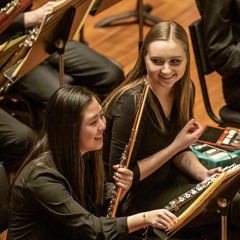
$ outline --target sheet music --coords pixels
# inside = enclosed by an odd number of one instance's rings
[[[92,14],[90,15],[95,15],[100,13],[105,10],[119,2],[123,0],[96,0],[92,8],[90,13]]]
[[[178,223],[167,229],[168,234],[169,233],[173,233],[175,232],[184,226],[198,215],[205,209],[208,204],[212,202],[213,198],[213,197],[217,197],[218,193],[219,193],[224,190],[227,186],[230,186],[231,182],[235,180],[235,177],[239,177],[240,169],[239,165],[235,165],[238,166],[229,171],[224,172],[220,174],[212,184],[194,201],[187,210],[182,213],[179,217],[179,219]]]
[[[158,236],[163,240],[167,240],[188,223],[200,214],[210,206],[212,206],[212,203],[216,205],[218,197],[223,197],[231,201],[233,197],[239,189],[240,185],[240,165],[233,165],[233,169],[221,173],[211,185],[200,195],[196,199],[178,218],[180,220],[176,224],[169,228],[165,231],[160,229],[154,228],[154,233]]]

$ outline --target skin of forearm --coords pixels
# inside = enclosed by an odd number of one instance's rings
[[[127,220],[127,221],[129,232],[130,233],[145,227],[149,226],[151,224],[148,221],[147,214],[144,213],[140,213],[138,214],[136,214],[128,217]],[[145,214],[145,218],[144,215],[144,214]]]
[[[176,156],[173,161],[174,161],[174,163],[178,168],[192,177],[198,181],[202,181],[205,179],[207,170],[200,162],[194,154],[193,152],[189,151],[184,151]]]
[[[140,171],[140,180],[141,180],[147,177],[157,170],[159,168],[176,154],[181,150],[181,149],[174,144],[174,141],[172,144],[160,151],[142,160],[138,161],[137,161]]]

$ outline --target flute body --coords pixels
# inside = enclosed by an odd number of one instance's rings
[[[186,203],[192,199],[197,196],[210,186],[217,178],[220,174],[221,173],[217,173],[215,174],[203,181],[197,184],[196,186],[175,199],[169,202],[170,203],[166,206],[164,208],[172,212],[179,210],[179,209],[182,205]],[[234,169],[239,167],[239,165],[233,164],[231,165],[226,167],[221,171],[223,172],[230,171]]]
[[[141,119],[143,110],[145,105],[145,103],[149,88],[149,84],[146,80],[138,103],[136,115],[134,121],[134,122],[128,144],[126,145],[121,157],[120,165],[126,167],[124,168],[128,168],[134,145]],[[115,184],[112,192],[112,196],[108,209],[107,217],[114,217],[116,214],[117,209],[120,199],[120,197],[122,189],[117,187]]]

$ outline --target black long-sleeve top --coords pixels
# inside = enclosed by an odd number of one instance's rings
[[[38,160],[34,160],[25,167],[17,179],[13,187],[10,222],[9,226],[7,240],[14,240],[26,239],[37,240],[54,240],[97,239],[120,239],[128,234],[127,220],[125,217],[117,218],[97,217],[86,210],[77,202],[74,200],[70,185],[66,179],[59,172],[56,168]]]
[[[4,43],[5,42],[15,38],[23,35],[26,31],[26,29],[24,23],[24,13],[20,13],[16,18],[12,24],[1,34],[0,35],[0,44]]]
[[[170,145],[177,135],[181,128],[178,124],[178,112],[176,108],[176,104],[173,104],[170,121],[166,118],[160,103],[154,95],[159,111],[163,118],[165,125],[168,130],[167,134],[162,134],[159,129],[156,118],[149,104],[149,100],[147,97],[136,139],[130,161],[129,168],[133,171],[134,175],[133,185],[131,188],[131,193],[137,192],[143,189],[147,189],[160,184],[165,185],[163,184],[174,178],[172,168],[173,164],[171,160],[168,161],[148,177],[140,181],[140,173],[137,161],[139,161],[154,154]],[[135,89],[129,90],[121,95],[106,112],[106,119],[107,123],[105,132],[104,133],[104,160],[106,168],[109,172],[109,179],[112,179],[114,172],[112,165],[119,164],[126,145],[128,144],[132,129],[139,96],[143,86],[137,86]]]

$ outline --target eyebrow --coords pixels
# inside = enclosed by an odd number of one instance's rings
[[[162,58],[164,57],[158,56],[150,56],[150,58]],[[171,56],[173,57],[169,57],[172,58],[184,58],[181,56]]]
[[[90,117],[89,120],[92,120],[98,117],[98,115],[103,113],[103,109],[101,107],[101,110],[96,114]]]

